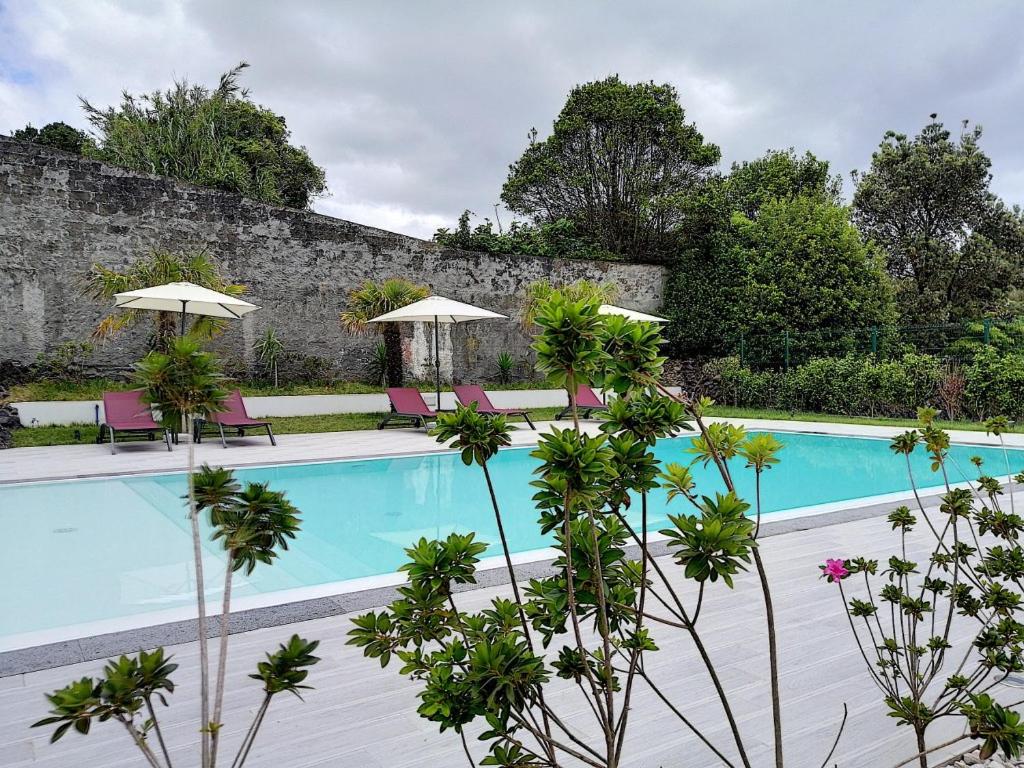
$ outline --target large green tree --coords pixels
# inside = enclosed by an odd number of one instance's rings
[[[25,128],[14,131],[12,135],[14,139],[30,142],[76,154],[80,154],[93,143],[86,133],[63,122],[50,122],[42,128],[38,129],[29,124]]]
[[[528,217],[537,224],[570,221],[578,235],[609,251],[633,260],[657,260],[673,250],[673,230],[682,222],[679,200],[702,182],[719,161],[719,147],[706,142],[694,125],[687,122],[674,87],[649,83],[628,84],[613,76],[573,88],[547,139],[539,140],[535,129],[523,155],[512,164],[501,197],[510,210]]]
[[[744,279],[739,297],[737,327],[759,347],[755,351],[763,363],[778,363],[785,355],[783,339],[786,331],[796,336],[800,354],[826,354],[845,350],[850,330],[891,324],[895,318],[890,285],[882,262],[851,223],[848,209],[810,194],[786,198],[776,198],[764,203],[755,219],[736,212],[732,222],[736,232],[736,261],[744,265]]]
[[[1019,209],[1008,209],[990,190],[990,160],[978,144],[983,131],[964,122],[959,138],[954,138],[934,114],[929,123],[913,138],[891,131],[886,133],[866,172],[855,175],[856,188],[853,201],[856,223],[865,234],[886,249],[888,270],[896,282],[905,321],[917,323],[945,322],[1006,310],[1005,298],[1024,283],[1024,220]]]
[[[845,330],[886,323],[893,315],[890,287],[874,251],[859,236],[842,204],[840,179],[830,174],[828,163],[807,152],[801,156],[792,150],[772,150],[756,160],[734,164],[729,175],[715,176],[681,203],[685,224],[678,233],[680,247],[668,275],[664,313],[673,320],[669,332],[675,353],[721,355],[736,352],[741,336],[757,336],[765,350],[766,362],[779,362],[784,332],[814,331],[815,339],[804,339],[810,352],[827,352],[842,344]]]
[[[181,80],[168,89],[138,96],[125,93],[121,105],[101,109],[82,98],[82,105],[97,135],[97,146],[85,148],[88,155],[142,171],[170,176],[194,183],[230,191],[273,204],[305,209],[326,188],[324,171],[313,162],[304,148],[289,144],[290,132],[283,117],[251,101],[237,80],[248,65],[244,62],[223,75],[215,89]]]

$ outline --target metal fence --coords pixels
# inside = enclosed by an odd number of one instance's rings
[[[759,332],[741,334],[733,350],[743,364],[756,368],[789,369],[815,357],[857,354],[872,355],[880,359],[888,359],[912,352],[930,354],[949,360],[966,358],[980,345],[992,346],[1002,351],[1024,351],[1024,317],[1008,319],[987,318],[975,321],[945,324],[908,326],[884,326],[839,330]]]

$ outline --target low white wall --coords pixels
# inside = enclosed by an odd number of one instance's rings
[[[18,410],[21,423],[27,427],[78,424],[89,424],[96,423],[97,407],[99,411],[99,421],[103,422],[103,410],[101,401],[34,401],[30,402],[12,403]]]
[[[254,418],[264,418],[352,413],[381,413],[389,411],[389,403],[385,394],[346,394],[342,395],[261,396],[244,396],[247,412]],[[88,423],[96,423],[97,407],[100,424],[105,419],[101,401],[33,401],[16,403],[22,423],[28,427]],[[521,390],[488,392],[495,406],[530,408],[565,405],[566,395],[560,390]],[[442,408],[454,409],[456,401],[452,392],[442,392]],[[436,393],[424,393],[424,398],[431,407],[435,407]]]
[[[254,418],[320,415],[347,413],[380,413],[389,411],[388,398],[383,394],[345,394],[341,395],[256,396],[244,398],[248,414]],[[33,401],[16,403],[22,423],[27,427],[96,423],[98,407],[99,423],[105,420],[101,401]],[[568,403],[564,390],[547,389],[543,390],[488,390],[488,395],[495,406],[501,408],[526,408],[563,407]],[[453,392],[441,392],[442,409],[453,410],[456,402]],[[424,391],[424,398],[431,407],[435,407],[436,393]]]

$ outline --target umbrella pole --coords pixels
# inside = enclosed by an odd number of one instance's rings
[[[186,323],[186,308],[187,302],[183,300],[182,302],[180,334],[182,337],[185,335]]]
[[[435,369],[437,404],[437,410],[441,411],[441,395],[440,372],[439,350],[438,323],[438,317],[434,315],[434,323]]]

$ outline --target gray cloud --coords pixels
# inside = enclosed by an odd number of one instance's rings
[[[1024,202],[1024,152],[1018,115],[1024,92],[1024,7],[1005,3],[632,2],[376,2],[283,3],[224,0],[217,2],[0,2],[0,132],[57,119],[84,126],[75,96],[80,93],[99,105],[115,102],[122,88],[138,92],[166,86],[173,76],[208,82],[242,58],[253,64],[245,80],[256,100],[286,116],[294,136],[327,171],[332,195],[316,204],[322,212],[422,236],[453,222],[464,207],[489,215],[509,165],[521,152],[531,125],[545,133],[573,84],[615,73],[631,80],[669,81],[677,87],[690,120],[723,149],[725,162],[755,157],[770,147],[809,149],[831,161],[837,173],[865,167],[885,129],[915,132],[936,111],[953,127],[965,117],[985,126],[984,148],[993,159],[994,187],[1010,203]]]

